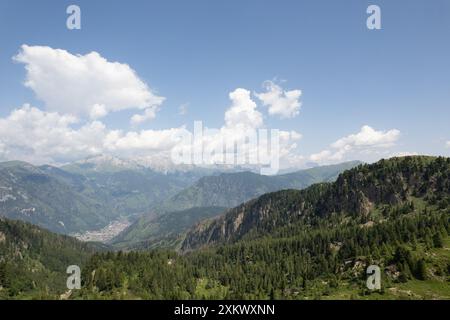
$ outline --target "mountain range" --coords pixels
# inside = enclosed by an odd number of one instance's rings
[[[157,244],[150,250],[139,251],[113,252],[111,247],[92,243],[84,243],[70,237],[55,234],[28,223],[0,218],[0,298],[129,299],[450,299],[450,158],[414,156],[379,161],[373,164],[359,165],[340,174],[335,181],[318,183],[301,190],[283,190],[264,194],[228,210],[224,215],[214,216],[224,208],[217,207],[203,208],[210,217],[189,229],[179,244],[181,252],[157,249]],[[65,267],[77,263],[82,269],[82,290],[65,292]],[[161,215],[176,229],[181,230],[196,219],[199,208],[185,209],[183,216]],[[366,286],[366,268],[370,265],[380,266],[382,289],[371,291]]]
[[[97,156],[59,167],[48,165],[36,166],[22,161],[12,161],[0,163],[0,216],[27,221],[57,233],[76,235],[84,239],[86,233],[102,233],[104,229],[111,234],[98,237],[108,239],[115,236],[133,221],[138,220],[134,225],[138,229],[142,226],[148,230],[147,222],[166,213],[171,213],[196,207],[201,208],[198,212],[188,211],[186,215],[190,215],[196,219],[186,218],[182,229],[175,228],[171,234],[175,234],[191,226],[190,222],[196,223],[204,217],[212,217],[208,208],[214,207],[229,208],[260,194],[285,187],[303,186],[318,180],[331,178],[336,172],[334,168],[324,169],[323,173],[316,176],[313,168],[310,174],[291,174],[293,179],[290,183],[287,175],[268,177],[249,172],[233,172],[226,168],[203,168],[199,167],[166,168],[162,171],[152,169],[149,164],[107,156]],[[152,234],[138,230],[130,232],[130,228],[116,241],[129,240],[130,236],[137,235],[133,242],[137,242],[154,238]],[[157,236],[165,237],[170,226],[166,225],[163,218]],[[343,168],[351,164],[344,164]]]
[[[375,164],[362,166],[346,171],[333,183],[324,183],[316,184],[304,190],[288,190],[265,194],[260,197],[229,210],[226,215],[200,224],[190,231],[182,245],[183,250],[197,249],[207,245],[225,243],[231,243],[244,239],[251,239],[268,235],[273,236],[275,230],[295,224],[309,225],[318,217],[325,219],[337,214],[346,214],[351,218],[360,220],[371,225],[376,222],[371,218],[378,218],[378,223],[382,222],[376,215],[386,207],[397,206],[413,200],[419,202],[425,200],[434,203],[434,198],[442,199],[439,208],[449,209],[450,175],[450,159],[427,157],[412,157],[383,160]]]
[[[165,243],[176,243],[175,238],[199,221],[219,215],[227,208],[231,208],[265,193],[286,189],[302,189],[318,182],[327,182],[335,180],[340,173],[362,163],[358,161],[352,161],[336,165],[324,166],[303,170],[281,175],[269,176],[262,175],[251,172],[222,173],[217,175],[201,177],[197,182],[153,207],[150,213],[141,217],[133,224],[113,240],[114,244],[119,247],[137,244],[144,241],[148,245],[154,242],[160,243],[162,239],[166,239]]]
[[[13,161],[0,163],[0,216],[27,221],[59,233],[70,234],[101,229],[117,219],[133,219],[142,214],[149,212],[154,203],[175,194],[196,181],[202,176],[212,172],[207,170],[179,171],[164,173],[154,171],[146,167],[135,165],[131,166],[116,159],[105,159],[101,158],[72,164],[61,167],[47,165],[35,166],[25,162]]]

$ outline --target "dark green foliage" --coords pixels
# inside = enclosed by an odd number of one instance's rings
[[[225,216],[201,225],[191,231],[183,246],[186,251],[182,254],[159,250],[144,252],[107,252],[94,254],[83,267],[83,289],[73,293],[72,298],[129,299],[296,299],[307,297],[318,299],[329,296],[340,290],[343,283],[354,289],[352,296],[356,299],[374,294],[365,287],[366,267],[372,264],[380,265],[383,275],[383,286],[379,296],[387,293],[386,286],[417,282],[423,283],[431,279],[448,288],[450,257],[446,252],[437,265],[432,258],[437,250],[446,251],[448,245],[450,208],[441,204],[448,204],[450,158],[413,157],[398,159],[384,160],[372,165],[365,165],[343,173],[335,183],[314,185],[303,191],[289,190],[268,194],[229,211]],[[8,259],[0,262],[0,278],[9,297],[28,291],[46,294],[45,286],[49,286],[49,276],[29,282],[29,272],[19,263],[14,271],[18,279],[26,279],[18,283],[10,275]],[[57,248],[45,247],[40,251],[42,264],[56,269],[70,261],[73,252],[65,245]],[[55,257],[47,250],[63,251],[68,258]],[[15,256],[12,249],[8,256]],[[19,238],[12,243],[21,243]],[[53,283],[51,289],[58,288]]]
[[[438,232],[434,234],[433,239],[433,246],[437,248],[442,248],[443,246],[443,241],[442,236],[440,232]]]
[[[70,237],[55,234],[27,223],[0,218],[0,297],[5,299],[21,297],[25,298],[34,297],[58,298],[58,294],[65,292],[66,278],[66,270],[69,265],[77,265],[81,267],[96,249],[102,249],[102,246],[92,245],[80,242]]]
[[[102,275],[100,287],[94,284],[81,296],[102,297],[115,296],[119,291],[122,297],[167,298],[176,297],[199,298],[198,282],[203,278],[227,289],[218,298],[235,299],[269,299],[300,298],[306,296],[317,298],[329,294],[343,282],[350,283],[360,289],[360,295],[370,294],[365,285],[365,267],[374,263],[380,265],[384,271],[385,284],[406,282],[414,279],[425,280],[429,278],[427,262],[422,253],[413,251],[413,247],[422,246],[429,250],[442,245],[443,237],[448,237],[450,212],[448,207],[442,208],[439,204],[449,197],[449,181],[439,177],[448,176],[450,166],[450,159],[420,157],[386,160],[372,165],[360,166],[341,175],[335,183],[315,185],[303,191],[291,190],[268,194],[232,210],[224,217],[199,226],[187,238],[183,247],[189,251],[181,256],[164,253],[137,254],[132,252],[127,256],[101,256],[84,271],[89,275],[95,270],[119,270],[120,277],[133,285],[106,285]],[[168,259],[173,259],[174,264],[167,264]],[[170,282],[169,288],[165,284],[166,280]],[[137,267],[131,261],[138,261]]]
[[[416,277],[421,280],[426,280],[427,278],[427,269],[425,260],[422,257],[417,263]]]
[[[119,296],[124,287],[131,291],[133,295],[148,299],[181,299],[193,296],[196,285],[196,281],[192,276],[193,270],[191,266],[187,265],[185,260],[179,257],[174,253],[162,251],[155,251],[148,253],[137,253],[133,252],[125,253],[115,253],[95,254],[91,259],[89,263],[84,270],[83,275],[84,282],[83,285],[84,289],[79,295],[94,295],[97,293],[100,297],[102,292],[117,293]]]

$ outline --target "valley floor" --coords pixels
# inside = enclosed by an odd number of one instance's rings
[[[131,224],[128,220],[124,219],[120,219],[112,222],[110,224],[99,230],[95,230],[89,231],[82,233],[73,234],[74,237],[81,241],[87,242],[88,241],[97,242],[101,242],[105,243],[109,241],[126,229]]]

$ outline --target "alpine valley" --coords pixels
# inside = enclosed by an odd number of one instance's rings
[[[22,162],[3,162],[0,166],[0,299],[319,299],[450,299],[450,157],[412,156],[384,159],[372,164],[353,162],[293,172],[276,176],[262,176],[252,172],[214,168],[160,169],[139,163],[100,156],[60,167],[36,166]],[[101,230],[120,219],[132,224],[106,243],[78,240],[70,235]],[[82,289],[66,290],[66,268],[70,265],[81,266]],[[380,290],[371,291],[366,286],[366,268],[370,265],[378,265],[382,272]]]

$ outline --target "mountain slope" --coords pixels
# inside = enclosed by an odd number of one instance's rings
[[[0,164],[0,215],[13,219],[18,219],[28,221],[54,231],[62,233],[68,233],[80,230],[85,230],[106,224],[113,212],[110,206],[101,202],[101,200],[83,193],[80,189],[84,188],[86,180],[82,177],[65,173],[56,169],[53,173],[49,175],[49,167],[36,167],[24,162],[7,162]]]
[[[200,225],[191,232],[184,243],[185,254],[180,255],[165,251],[137,252],[97,255],[85,268],[87,287],[79,293],[81,298],[103,298],[108,297],[162,299],[374,299],[450,299],[450,173],[450,158],[409,157],[385,160],[346,171],[333,183],[324,183],[312,186],[305,190],[288,190],[267,194],[229,211],[225,216]],[[381,273],[381,290],[370,291],[366,285],[367,269],[371,265],[379,266]]]
[[[207,173],[200,170],[186,171],[187,172],[175,171],[167,173],[158,172],[134,162],[111,157],[100,156],[88,159],[62,167],[64,171],[77,174],[86,178],[90,184],[96,186],[96,195],[101,197],[102,201],[112,203],[115,210],[126,216],[136,216],[148,212],[156,203],[168,198],[195,182]]]
[[[189,209],[178,211],[170,212],[160,216],[155,217],[151,222],[141,226],[130,229],[129,231],[120,235],[114,239],[113,244],[116,249],[139,249],[166,248],[178,248],[184,237],[184,233],[197,223],[205,219],[217,217],[227,209],[223,207],[195,207]],[[135,240],[140,238],[142,234],[146,235],[145,239],[138,241]],[[138,220],[138,224],[144,220]],[[139,232],[137,235],[133,232]]]
[[[376,164],[360,166],[347,171],[340,175],[335,183],[316,184],[302,191],[288,190],[264,195],[230,210],[226,215],[214,220],[199,225],[188,234],[183,244],[183,250],[195,249],[209,244],[235,242],[245,237],[251,238],[268,234],[280,227],[299,222],[310,223],[309,219],[328,216],[334,213],[345,213],[352,216],[367,217],[369,213],[384,205],[398,205],[414,197],[432,199],[436,197],[442,197],[442,206],[447,206],[450,187],[450,159],[446,158],[420,157],[406,157],[380,161]]]
[[[27,223],[0,218],[0,299],[19,298],[58,298],[60,294],[67,291],[66,284],[67,275],[66,270],[69,265],[77,265],[82,267],[96,250],[103,248],[81,242],[69,237],[55,234]]]
[[[354,167],[360,164],[357,160],[336,165],[325,166],[308,169],[286,174],[274,176],[266,176],[250,172],[225,173],[215,176],[208,176],[202,178],[192,186],[187,188],[165,201],[154,210],[158,211],[175,211],[195,207],[220,206],[230,208],[263,194],[284,189],[302,189],[314,183],[333,181],[341,172]]]
[[[106,252],[66,236],[56,235],[26,223],[0,219],[0,298],[57,298],[65,290],[65,269],[70,263],[82,266],[82,289],[71,293],[69,298],[78,299],[332,299],[450,299],[450,158],[410,157],[384,160],[372,165],[365,165],[345,172],[333,183],[318,184],[301,191],[288,190],[267,194],[229,211],[226,216],[202,225],[205,237],[199,240],[196,227],[184,254],[161,250],[152,250],[144,252]],[[366,286],[368,265],[380,266],[382,284],[380,290],[370,291]],[[178,222],[175,215],[171,221]]]
[[[55,232],[67,234],[83,233],[90,230],[99,230],[113,222],[125,219],[133,219],[137,216],[149,211],[154,203],[170,197],[199,179],[205,173],[200,171],[192,172],[175,172],[167,174],[156,172],[142,166],[127,163],[118,159],[102,158],[100,159],[91,159],[94,163],[86,161],[69,165],[59,168],[47,165],[35,166],[24,162],[14,161],[0,163],[0,216],[27,221]]]
[[[194,207],[195,219],[188,219],[190,224],[183,224],[183,228],[172,234],[174,237],[178,233],[183,232],[201,220],[212,217],[210,210],[200,208],[212,208],[216,207],[229,208],[268,192],[290,188],[301,189],[314,183],[334,180],[340,173],[361,163],[354,161],[335,165],[319,167],[276,176],[264,176],[250,172],[224,173],[214,176],[203,177],[193,185],[185,189],[154,207],[149,215],[144,215],[112,241],[120,247],[135,243],[153,241],[161,237],[167,237],[168,233],[162,233],[161,230],[170,230],[172,222],[164,217],[167,214],[180,217],[188,213],[184,211]],[[156,212],[160,216],[155,216]]]

